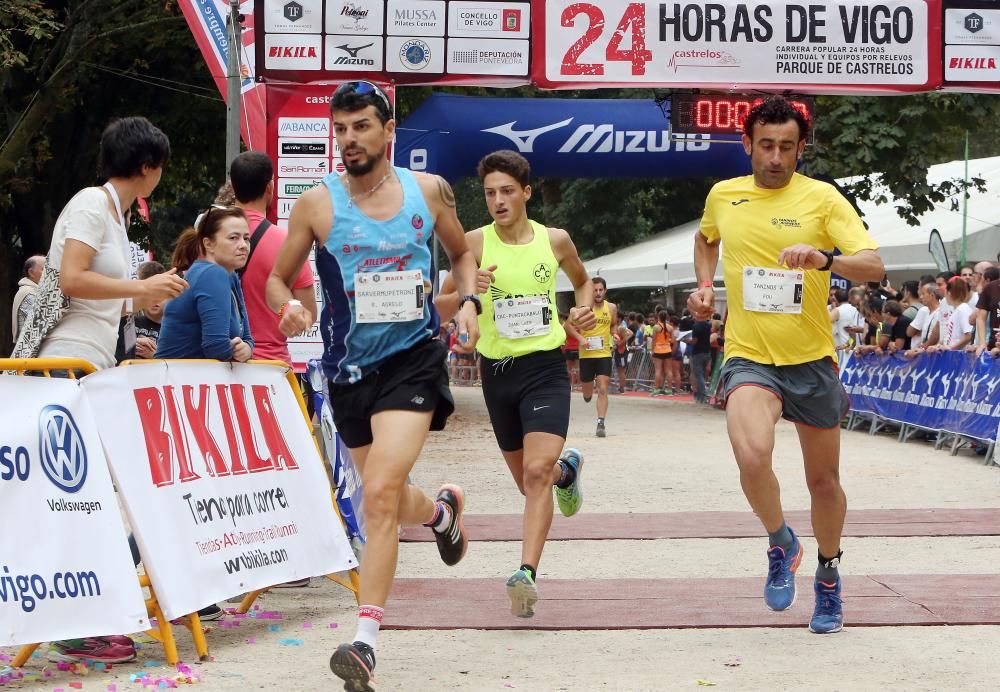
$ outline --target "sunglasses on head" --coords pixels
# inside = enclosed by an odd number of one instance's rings
[[[383,90],[375,84],[371,82],[363,80],[356,80],[358,81],[347,82],[343,84],[335,90],[333,97],[350,94],[352,93],[362,95],[374,95],[378,97],[386,107],[387,113],[392,114],[392,108],[387,96]]]

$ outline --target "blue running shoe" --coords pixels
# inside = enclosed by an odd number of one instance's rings
[[[768,549],[769,567],[764,593],[765,601],[768,608],[775,611],[783,611],[791,607],[795,603],[796,594],[794,576],[802,560],[803,551],[800,543],[793,532],[794,543],[787,552],[779,546],[773,546]]]
[[[841,597],[841,580],[837,579],[833,584],[827,583],[817,580],[814,585],[816,599],[814,612],[809,626],[810,632],[822,634],[833,633],[841,631],[843,627],[843,605]]]

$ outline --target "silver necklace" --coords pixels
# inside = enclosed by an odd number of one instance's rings
[[[388,181],[392,174],[392,169],[390,169],[383,178],[378,181],[373,187],[366,191],[358,194],[357,196],[353,193],[350,176],[345,174],[346,185],[349,196],[348,206],[353,207],[355,201],[361,199],[366,199],[375,193],[382,185]]]

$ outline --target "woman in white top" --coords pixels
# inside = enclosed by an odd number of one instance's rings
[[[62,293],[70,299],[69,306],[41,343],[38,357],[73,357],[88,360],[100,369],[114,366],[119,323],[123,312],[132,312],[132,299],[153,303],[176,297],[188,286],[173,270],[140,281],[131,279],[131,264],[127,234],[128,212],[136,198],[149,196],[160,181],[163,166],[170,156],[169,142],[165,134],[143,117],[129,117],[112,122],[102,134],[98,164],[98,174],[109,181],[103,186],[87,188],[77,193],[65,206],[55,224],[46,267],[57,272]],[[131,335],[134,344],[134,326]]]
[[[937,346],[931,348],[937,350],[962,350],[971,342],[974,329],[971,322],[972,310],[967,303],[970,291],[967,283],[961,276],[954,276],[947,281],[947,293],[946,300],[939,309],[941,314],[938,323],[939,337]]]

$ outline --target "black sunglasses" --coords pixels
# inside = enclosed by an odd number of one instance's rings
[[[338,87],[334,92],[333,97],[347,95],[352,93],[362,95],[374,95],[378,97],[385,106],[387,114],[392,115],[392,108],[388,98],[384,91],[374,83],[363,80],[356,80],[358,81],[347,82]]]

